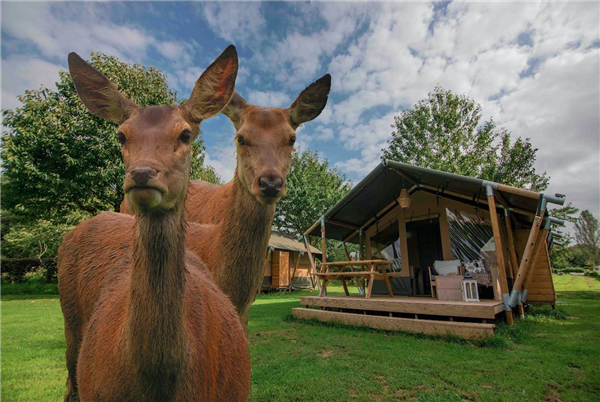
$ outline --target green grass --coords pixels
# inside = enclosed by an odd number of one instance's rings
[[[401,399],[431,401],[497,401],[544,400],[585,401],[600,400],[600,298],[590,296],[600,293],[598,283],[587,281],[585,277],[569,277],[555,277],[559,300],[559,313],[552,313],[549,308],[535,308],[527,319],[512,327],[498,325],[494,339],[481,342],[472,342],[450,338],[441,338],[331,325],[295,320],[290,317],[291,308],[299,305],[299,297],[310,293],[300,292],[259,295],[250,312],[249,338],[252,361],[252,401],[326,401],[330,400],[391,401]],[[2,295],[2,401],[57,401],[63,396],[66,374],[64,367],[64,340],[62,318],[57,296]],[[329,293],[341,293],[341,289],[333,287]]]

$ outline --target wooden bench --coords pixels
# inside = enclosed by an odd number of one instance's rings
[[[362,261],[325,262],[320,265],[320,272],[314,274],[318,280],[322,280],[322,284],[319,296],[324,297],[328,281],[337,279],[341,280],[346,295],[349,296],[349,292],[347,287],[346,280],[353,278],[359,278],[368,279],[368,286],[365,294],[365,298],[370,299],[374,280],[383,280],[386,285],[390,297],[393,297],[393,293],[389,279],[391,277],[396,277],[401,276],[399,272],[387,272],[387,267],[393,265],[393,261],[381,260],[366,260]],[[342,271],[347,268],[351,271]],[[333,272],[332,269],[339,269]],[[360,270],[355,270],[357,268]]]

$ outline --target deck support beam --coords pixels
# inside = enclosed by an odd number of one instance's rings
[[[544,200],[544,195],[542,194],[539,199],[539,207],[531,229],[525,249],[518,270],[510,297],[510,301],[511,307],[521,303],[521,293],[523,289],[523,284],[531,263],[532,257],[538,241],[538,236],[543,220],[546,204]]]

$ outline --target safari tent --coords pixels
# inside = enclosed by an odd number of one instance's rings
[[[264,275],[261,287],[261,291],[265,291],[281,289],[312,289],[314,285],[309,259],[304,245],[292,237],[279,232],[273,231],[270,237]],[[311,246],[311,252],[316,256],[321,256],[321,252],[316,248]]]
[[[563,205],[565,196],[543,194],[497,183],[396,162],[385,160],[370,173],[305,232],[305,245],[310,236],[322,237],[322,257],[320,262],[308,251],[312,270],[320,289],[319,296],[301,298],[301,304],[306,307],[293,309],[294,316],[384,329],[435,334],[449,333],[469,338],[480,338],[493,335],[494,321],[503,317],[512,325],[514,313],[523,316],[525,304],[537,303],[554,305],[556,299],[552,282],[549,252],[554,240],[551,224],[563,224],[560,220],[548,216],[548,203]],[[346,251],[347,261],[328,262],[325,238],[338,240]],[[347,295],[336,297],[327,295],[327,285],[330,280],[341,280]],[[348,243],[358,245],[358,258],[352,259],[347,247]],[[358,294],[349,295],[348,287],[351,283],[358,288]]]

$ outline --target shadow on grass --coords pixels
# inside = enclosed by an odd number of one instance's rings
[[[5,294],[3,293],[1,297],[1,301],[12,301],[31,300],[54,299],[59,300],[59,294]]]
[[[559,300],[570,299],[579,299],[596,300],[600,300],[600,291],[558,291],[557,294]]]
[[[18,283],[12,283],[5,281],[1,281],[1,289],[2,299],[5,300],[5,296],[12,295],[44,296],[49,295],[58,295],[58,285],[54,283],[43,283],[39,281],[24,282]]]

